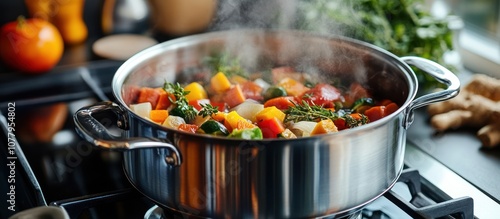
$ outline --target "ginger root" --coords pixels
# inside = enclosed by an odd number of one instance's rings
[[[476,134],[484,147],[494,147],[500,145],[500,80],[495,79],[485,75],[474,75],[470,82],[466,85],[456,97],[449,100],[429,105],[427,109],[431,118],[430,122],[432,127],[440,132],[452,129],[456,129],[462,127],[466,127],[480,129]]]

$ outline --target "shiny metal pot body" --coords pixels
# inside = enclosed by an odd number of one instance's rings
[[[303,218],[332,216],[338,217],[350,214],[382,195],[393,186],[403,167],[406,131],[412,120],[414,109],[433,102],[449,99],[458,93],[460,83],[452,73],[433,62],[417,57],[407,57],[399,58],[373,45],[342,37],[322,36],[292,31],[233,30],[196,35],[165,42],[139,53],[124,63],[118,70],[113,81],[113,91],[119,103],[101,103],[79,110],[75,115],[75,122],[81,136],[101,147],[124,150],[124,169],[131,183],[141,192],[159,205],[190,216],[220,218]],[[250,140],[230,139],[187,133],[162,127],[138,116],[128,109],[133,91],[137,86],[160,86],[165,81],[186,81],[196,77],[180,70],[200,65],[201,60],[215,51],[229,51],[244,60],[251,60],[244,64],[258,68],[270,63],[274,66],[293,66],[320,78],[324,82],[332,82],[340,78],[347,81],[356,81],[368,86],[377,99],[387,98],[395,101],[400,107],[396,112],[387,117],[369,124],[331,134],[296,139]],[[418,84],[415,76],[408,64],[415,65],[448,86],[445,90],[416,97]],[[125,130],[126,139],[115,139],[91,114],[110,110],[116,114],[119,127]]]

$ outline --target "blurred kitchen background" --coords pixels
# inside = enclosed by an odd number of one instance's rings
[[[80,45],[66,46],[64,55],[59,64],[63,65],[76,64],[104,58],[93,53],[91,47],[94,42],[104,36],[119,33],[128,33],[146,35],[154,38],[159,42],[181,36],[219,29],[227,29],[237,27],[264,27],[292,26],[281,21],[276,25],[275,12],[294,14],[293,10],[299,6],[299,2],[277,0],[271,1],[255,0],[240,0],[173,1],[147,0],[84,0],[83,17],[89,32],[89,36],[85,43]],[[433,15],[439,17],[450,15],[457,15],[463,23],[453,24],[460,29],[457,33],[459,43],[454,45],[461,56],[461,60],[468,70],[475,72],[498,75],[497,71],[500,61],[500,31],[499,22],[500,0],[423,0],[423,6]],[[24,1],[0,1],[0,25],[13,21],[20,15],[29,16]],[[0,63],[0,72],[9,72],[10,70]],[[290,18],[289,23],[295,22]]]

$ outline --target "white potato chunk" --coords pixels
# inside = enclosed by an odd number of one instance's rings
[[[182,124],[186,124],[185,120],[182,117],[169,115],[165,120],[162,125],[166,127],[174,129],[178,129],[178,127]]]
[[[257,102],[253,100],[249,99],[250,100],[246,100],[242,103],[236,106],[231,109],[232,111],[236,111],[238,115],[242,116],[244,118],[249,120],[253,122],[256,122],[256,114],[260,112],[260,111],[264,109],[264,105]]]
[[[137,114],[142,117],[150,119],[150,113],[152,109],[152,106],[150,102],[143,102],[145,103],[134,104],[130,105],[130,109]]]
[[[300,121],[298,122],[293,124],[291,128],[289,129],[298,137],[306,137],[311,136],[311,133],[314,129],[317,123],[318,122],[306,121]]]

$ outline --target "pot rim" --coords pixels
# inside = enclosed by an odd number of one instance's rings
[[[393,113],[376,121],[356,127],[337,132],[320,135],[296,138],[297,139],[265,139],[251,140],[249,141],[269,142],[291,141],[301,139],[305,140],[325,136],[338,135],[351,135],[354,133],[376,128],[382,126],[401,113],[407,113],[406,110],[416,96],[418,89],[418,81],[416,76],[412,69],[403,61],[399,57],[384,49],[369,43],[363,41],[340,35],[332,34],[328,35],[298,30],[286,30],[264,29],[253,28],[251,29],[239,29],[216,31],[186,36],[163,42],[139,52],[131,57],[122,64],[116,71],[112,81],[112,86],[113,94],[120,106],[133,116],[150,125],[157,127],[174,134],[189,135],[198,138],[203,138],[209,140],[222,140],[239,142],[247,139],[235,139],[222,136],[217,136],[195,133],[191,133],[173,129],[159,125],[138,115],[130,109],[128,105],[124,102],[122,95],[122,87],[128,76],[142,63],[161,54],[166,51],[175,49],[205,41],[215,38],[238,32],[244,32],[264,34],[271,34],[278,35],[284,33],[302,37],[314,37],[328,41],[343,41],[363,48],[375,52],[396,63],[408,83],[408,95],[404,103]]]

